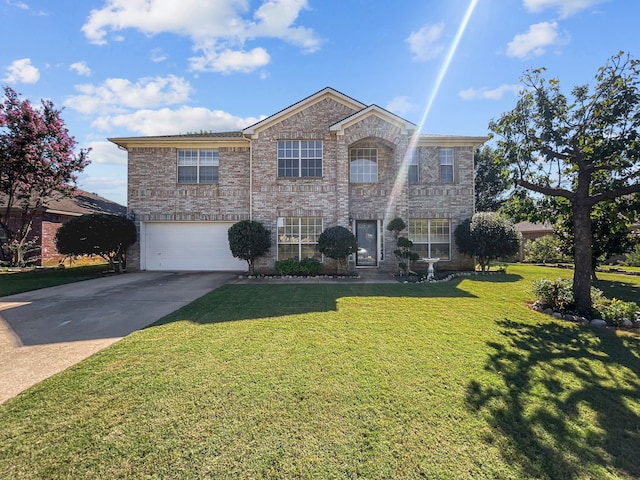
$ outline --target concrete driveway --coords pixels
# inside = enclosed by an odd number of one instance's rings
[[[0,298],[0,403],[48,377],[63,370],[115,342],[132,332],[142,328],[235,278],[237,274],[226,272],[136,272],[68,284]]]

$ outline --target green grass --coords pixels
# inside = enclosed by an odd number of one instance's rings
[[[109,267],[106,263],[97,265],[83,266],[60,269],[56,268],[48,269],[38,269],[22,272],[18,272],[0,271],[0,297],[33,290],[85,280],[102,276]]]
[[[132,335],[74,367],[39,384],[0,407],[0,478],[177,478],[253,478],[623,479],[640,478],[640,339],[637,335],[579,327],[527,310],[532,278],[566,276],[572,272],[528,266],[510,266],[507,275],[480,276],[427,285],[228,285],[213,292],[146,329]],[[607,289],[640,288],[640,278],[606,274]]]

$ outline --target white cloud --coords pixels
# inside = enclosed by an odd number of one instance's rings
[[[75,86],[81,94],[68,98],[64,105],[85,114],[91,114],[101,112],[123,112],[129,109],[147,108],[165,105],[170,105],[188,101],[191,90],[191,84],[183,78],[170,75],[166,77],[148,77],[139,79],[136,83],[120,78],[109,78],[99,85],[87,84]]]
[[[117,146],[110,142],[104,141],[93,141],[87,145],[92,151],[88,154],[92,164],[100,164],[123,165],[127,165],[127,152],[120,149]]]
[[[489,100],[501,100],[506,93],[512,93],[516,94],[522,90],[522,86],[517,84],[503,84],[496,88],[490,90],[484,87],[479,89],[470,88],[459,92],[459,96],[464,100],[488,99]]]
[[[28,5],[26,3],[18,1],[16,2],[14,2],[10,0],[6,0],[7,5],[9,5],[15,7],[19,9],[25,10],[29,10],[30,9]]]
[[[560,44],[564,42],[560,37],[557,31],[558,26],[557,22],[542,22],[537,24],[531,25],[527,33],[516,35],[511,42],[508,43],[506,55],[523,59],[532,56],[539,56],[545,53],[547,47],[554,45]]]
[[[151,53],[151,60],[156,63],[162,62],[166,60],[168,58],[166,54],[164,53],[162,49],[153,49]]]
[[[190,58],[191,69],[197,71],[214,71],[222,73],[242,72],[248,73],[266,65],[270,62],[270,55],[262,48],[256,48],[248,52],[226,50],[218,53],[212,52],[205,56]]]
[[[110,33],[120,32],[127,29],[136,29],[150,36],[162,33],[170,33],[188,37],[192,40],[194,50],[201,54],[192,63],[192,68],[205,70],[230,71],[237,65],[238,71],[247,72],[262,66],[271,59],[264,48],[255,48],[247,52],[244,46],[247,41],[263,38],[277,38],[302,48],[306,52],[313,52],[320,48],[321,41],[312,29],[294,25],[300,12],[308,7],[307,0],[266,0],[253,12],[247,0],[182,0],[178,3],[173,0],[106,0],[104,8],[92,10],[82,30],[91,43],[106,44]]]
[[[409,101],[409,98],[406,96],[397,96],[390,101],[385,108],[389,111],[397,115],[403,116],[408,114],[416,110],[417,106]]]
[[[406,40],[413,55],[413,59],[417,61],[426,61],[437,57],[444,49],[444,45],[440,42],[445,26],[443,22],[435,24],[429,24],[424,26],[416,32],[413,32]]]
[[[537,13],[549,9],[557,10],[561,18],[566,18],[594,5],[604,2],[606,0],[523,0],[523,4],[530,12]]]
[[[261,120],[260,118],[241,118],[219,110],[210,110],[205,108],[184,106],[174,110],[166,108],[158,110],[139,110],[130,114],[126,114],[111,116],[104,116],[97,119],[91,126],[105,130],[110,130],[114,128],[124,128],[142,135],[166,135],[193,132],[198,132],[202,130],[219,132],[240,130]]]
[[[81,62],[77,62],[70,65],[69,70],[74,71],[79,75],[84,76],[90,76],[91,74],[91,70],[88,66],[86,62],[82,61]]]
[[[6,0],[6,4],[13,7],[29,12],[38,16],[46,16],[47,14],[46,12],[42,11],[34,11],[27,3],[20,1],[16,1]]]
[[[34,84],[39,80],[40,76],[38,68],[32,65],[30,58],[25,58],[23,59],[15,60],[7,69],[7,74],[2,80],[8,83],[29,83]]]

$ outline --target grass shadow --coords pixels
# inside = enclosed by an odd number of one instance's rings
[[[473,381],[468,385],[466,401],[470,409],[486,416],[492,428],[499,433],[497,440],[489,435],[486,442],[497,443],[508,462],[518,462],[525,473],[535,478],[553,479],[598,478],[604,476],[609,464],[632,478],[640,478],[640,463],[637,456],[640,443],[640,414],[637,407],[640,402],[640,338],[630,335],[622,336],[605,329],[581,329],[550,322],[537,325],[526,324],[504,319],[499,322],[505,342],[488,344],[492,350],[485,368],[499,379],[495,383]]]
[[[616,298],[620,300],[634,302],[640,304],[640,287],[639,282],[627,282],[616,280],[610,280],[602,278],[602,274],[599,280],[593,282],[593,286],[603,291],[607,298]]]
[[[480,281],[507,281],[497,276],[484,278],[479,276],[459,278],[447,282],[428,284],[322,284],[258,284],[228,285],[213,291],[188,305],[154,323],[150,327],[187,319],[192,322],[204,324],[231,321],[247,320],[317,312],[337,311],[340,298],[348,297],[435,298],[478,298],[473,294],[460,287],[463,280]]]

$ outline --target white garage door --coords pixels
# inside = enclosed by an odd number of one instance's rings
[[[144,239],[142,257],[145,261],[144,270],[211,270],[244,271],[247,267],[246,262],[233,257],[229,248],[227,232],[232,223],[210,222],[148,222],[144,224],[143,233]]]

